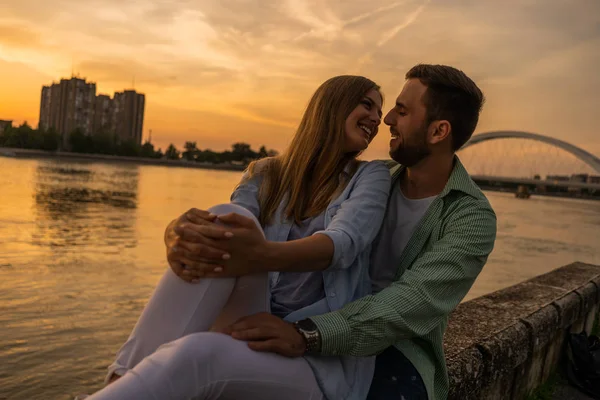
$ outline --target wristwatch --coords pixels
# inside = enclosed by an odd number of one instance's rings
[[[317,326],[310,318],[308,318],[293,323],[296,329],[303,337],[306,343],[306,354],[316,354],[320,352],[321,348],[321,336]]]

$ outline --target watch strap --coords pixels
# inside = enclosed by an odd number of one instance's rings
[[[321,347],[321,336],[317,326],[310,318],[308,318],[293,323],[296,329],[303,337],[306,343],[306,347],[305,354],[319,354]]]

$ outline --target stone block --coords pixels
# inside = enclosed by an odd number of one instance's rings
[[[474,346],[459,353],[447,360],[448,374],[450,385],[449,400],[476,400],[480,399],[481,386],[480,381],[484,371],[484,366],[483,357],[480,351]]]
[[[596,286],[593,282],[589,282],[574,291],[581,296],[582,301],[581,316],[585,315],[596,305],[597,301],[597,291]]]
[[[566,344],[566,335],[567,331],[564,329],[558,329],[548,345],[546,349],[546,357],[544,362],[544,366],[540,380],[544,383],[549,378],[553,371],[557,370],[562,364],[564,352]]]
[[[515,369],[514,380],[509,399],[522,399],[527,397],[541,382],[541,378],[543,366],[543,357],[540,352],[532,353],[532,357],[523,364],[519,366]]]
[[[477,299],[483,304],[492,309],[502,311],[506,310],[509,314],[518,318],[529,314],[548,304],[567,293],[565,289],[557,287],[540,284],[536,280],[532,280],[489,294]]]
[[[590,281],[595,284],[597,289],[597,303],[600,303],[600,275],[597,276]]]
[[[594,326],[594,324],[599,315],[600,306],[597,302],[586,315],[584,325],[584,329],[587,334],[590,335]]]
[[[452,313],[444,340],[450,383],[449,399],[469,400],[474,399],[523,399],[536,387],[545,382],[554,370],[559,369],[565,355],[567,333],[591,329],[594,321],[600,310],[600,267],[581,263],[574,263],[517,285],[481,297],[462,304]]]
[[[501,372],[494,381],[490,382],[484,387],[482,388],[480,397],[477,399],[479,400],[483,399],[488,400],[512,400],[512,387],[513,387],[515,371],[513,370]]]
[[[572,292],[554,301],[553,304],[558,309],[560,325],[561,328],[567,328],[579,319],[581,311],[581,297],[574,292]]]
[[[482,398],[502,398],[497,396],[510,394],[513,386],[515,371],[517,367],[525,363],[530,356],[531,352],[531,342],[530,332],[524,323],[520,321],[479,344],[478,347],[482,354],[485,367],[482,379]]]
[[[600,275],[600,266],[598,266],[577,262],[576,262],[549,272],[545,274],[535,277],[528,281],[540,284],[564,289],[566,291],[572,291],[587,283],[592,278]]]
[[[525,317],[564,295],[564,289],[542,286],[531,283],[524,283],[460,304],[451,315],[444,340],[446,355],[452,356],[494,335],[515,323],[521,318]]]
[[[587,317],[583,316],[576,321],[572,324],[569,330],[570,333],[580,333],[584,331],[586,318]]]
[[[532,339],[532,350],[535,352],[546,346],[554,336],[560,322],[560,318],[557,307],[550,305],[541,309],[520,320],[529,328]]]
[[[551,342],[554,337],[559,326],[559,316],[557,308],[551,305],[548,305],[521,320],[530,331],[531,342],[531,355],[524,363],[517,367],[515,374],[515,379],[513,387],[512,398],[523,398],[543,382],[542,378],[546,359],[546,353]]]

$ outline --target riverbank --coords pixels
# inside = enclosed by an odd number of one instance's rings
[[[173,167],[205,169],[232,171],[244,171],[247,166],[243,165],[225,163],[221,164],[203,163],[180,160],[154,159],[150,158],[118,156],[97,154],[90,154],[56,151],[57,152],[50,151],[27,149],[12,148],[0,147],[0,157],[23,158],[47,158],[78,161],[87,161],[91,162],[98,161],[106,163],[130,163],[142,165],[152,165]]]

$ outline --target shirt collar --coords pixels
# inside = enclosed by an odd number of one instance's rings
[[[476,198],[482,198],[483,195],[480,189],[471,178],[457,156],[455,156],[453,169],[444,189],[439,196],[443,198],[453,191],[459,191]],[[392,160],[386,160],[384,161],[390,170],[392,177],[392,182],[395,182],[399,178],[406,167]]]

